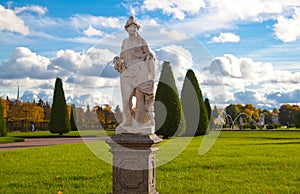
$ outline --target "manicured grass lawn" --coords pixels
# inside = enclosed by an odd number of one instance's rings
[[[9,137],[0,137],[0,144],[6,143],[21,142],[25,140],[23,138]]]
[[[87,137],[111,136],[115,134],[115,132],[114,131],[104,130],[81,130],[79,131],[71,131],[68,133],[64,134],[61,136],[58,134],[53,134],[48,131],[44,131],[26,132],[10,132],[8,133],[8,137],[12,137],[31,138],[50,138],[69,137]]]
[[[194,138],[189,146],[175,159],[165,165],[157,167],[157,190],[161,193],[273,193],[300,193],[300,132],[252,131],[243,132],[233,131],[226,131],[221,133],[211,150],[201,157],[198,153],[203,137]],[[84,143],[24,149],[10,151],[0,151],[0,193],[56,193],[60,190],[64,193],[111,193],[111,166],[101,160],[88,150]],[[171,144],[175,147],[169,149],[176,149],[179,143],[186,139],[178,138],[178,144]],[[166,141],[161,146],[161,151],[164,152],[163,147]],[[158,161],[162,157],[158,152]]]

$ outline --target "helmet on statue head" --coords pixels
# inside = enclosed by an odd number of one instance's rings
[[[125,26],[124,26],[127,31],[127,27],[131,24],[135,24],[137,27],[139,31],[140,26],[137,20],[132,16],[130,16],[128,20],[126,22]]]

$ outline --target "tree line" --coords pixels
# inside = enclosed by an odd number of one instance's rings
[[[226,120],[225,127],[229,127],[232,125],[234,120],[236,120],[235,124],[239,125],[243,122],[243,128],[251,127],[255,128],[258,124],[262,114],[263,116],[263,122],[265,126],[269,125],[270,128],[275,128],[281,126],[291,127],[295,127],[300,128],[300,106],[296,105],[285,104],[281,105],[279,109],[275,108],[271,111],[266,109],[257,108],[251,104],[241,105],[243,104],[229,104],[225,109],[227,116],[225,116]],[[241,121],[238,117],[242,117]]]
[[[57,78],[55,84],[52,107],[40,99],[38,102],[21,102],[17,100],[10,100],[8,97],[0,100],[0,136],[4,136],[6,130],[11,131],[17,130],[24,131],[29,131],[31,126],[35,124],[35,129],[40,130],[51,130],[49,132],[63,134],[71,130],[86,129],[115,128],[122,120],[122,114],[118,105],[113,111],[112,107],[108,104],[94,106],[91,110],[88,104],[85,111],[82,107],[75,107],[75,105],[67,105],[65,98],[61,79]],[[216,118],[220,117],[220,112],[215,105],[212,111],[208,97],[204,99],[199,83],[195,74],[191,69],[187,71],[181,91],[181,95],[179,95],[175,80],[170,63],[166,61],[163,63],[155,98],[155,110],[156,134],[160,135],[166,138],[176,135],[179,136],[194,136],[207,134],[211,129]],[[298,105],[283,104],[278,111],[275,107],[272,112],[266,109],[262,110],[250,104],[243,105],[239,104],[230,104],[225,109],[226,113],[225,120],[225,127],[230,127],[238,116],[242,118],[238,122],[248,125],[257,125],[262,114],[264,115],[264,124],[277,124],[300,127],[300,109]]]
[[[57,117],[64,118],[66,121],[63,123],[56,121],[51,122],[56,124],[63,127],[66,123],[70,123],[70,130],[87,129],[114,128],[118,123],[117,119],[121,120],[121,112],[119,106],[117,106],[114,112],[109,104],[99,105],[93,107],[91,111],[88,105],[85,109],[81,107],[75,107],[75,105],[67,105],[64,99],[64,96],[60,96],[58,100],[56,95],[54,101],[59,104],[57,105],[52,104],[52,107],[48,102],[44,102],[41,98],[37,103],[34,99],[33,102],[22,102],[18,100],[10,100],[9,97],[5,99],[0,98],[0,136],[5,136],[6,131],[31,131],[33,125],[35,130],[49,130],[49,125],[51,117],[53,118]],[[60,93],[63,93],[62,83],[54,87],[56,88],[60,88]],[[61,114],[61,110],[66,104],[67,113]],[[58,107],[58,111],[53,111],[53,107]],[[59,78],[55,82],[62,82]]]

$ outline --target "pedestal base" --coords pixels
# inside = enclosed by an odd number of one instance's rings
[[[154,134],[155,130],[155,126],[145,125],[141,124],[137,125],[139,124],[135,125],[125,126],[119,125],[116,129],[116,134],[120,134],[127,133],[143,135],[149,135]]]
[[[125,133],[112,136],[111,139],[105,140],[111,147],[110,151],[113,155],[113,194],[124,194],[128,193],[133,194],[150,194],[158,193],[155,189],[156,181],[155,183],[156,169],[156,153],[158,149],[157,144],[162,141],[161,139],[154,134],[150,135],[144,135],[136,134]]]

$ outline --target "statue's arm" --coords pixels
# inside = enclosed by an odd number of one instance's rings
[[[114,56],[114,67],[118,72],[122,73],[124,70],[125,69],[126,69],[124,62],[124,40],[122,43],[120,57],[116,56],[115,58]]]
[[[149,60],[154,59],[154,57],[152,53],[151,53],[149,48],[148,45],[144,39],[142,39],[142,44],[143,58],[145,60]]]
[[[142,47],[144,55],[142,56],[144,56],[144,60],[147,61],[148,65],[148,75],[150,80],[154,80],[155,78],[155,64],[157,63],[154,57],[154,56],[150,50],[148,46],[148,45],[144,39],[143,40]]]

